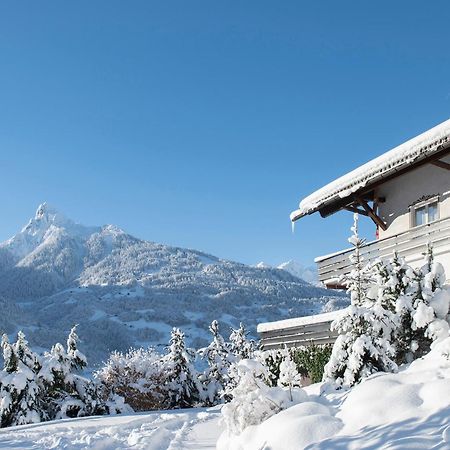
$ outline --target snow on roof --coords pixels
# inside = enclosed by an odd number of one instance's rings
[[[323,206],[341,198],[345,198],[369,184],[383,178],[388,175],[419,159],[432,155],[435,152],[441,150],[441,145],[449,141],[450,133],[450,119],[406,142],[396,147],[343,176],[330,183],[303,199],[300,203],[299,208],[291,213],[290,217],[292,222],[306,215],[314,213]]]
[[[325,322],[330,322],[336,319],[341,317],[345,312],[347,308],[343,309],[315,315],[296,318],[286,319],[278,321],[263,323],[258,324],[257,329],[258,333],[283,329],[296,327],[306,325],[315,324]]]

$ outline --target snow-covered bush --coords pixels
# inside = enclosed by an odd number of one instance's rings
[[[166,392],[164,387],[166,378],[165,366],[162,361],[162,356],[151,348],[146,349],[140,348],[138,349],[132,349],[125,353],[117,352],[113,352],[102,368],[95,372],[94,376],[100,383],[106,398],[111,398],[115,395],[121,396],[128,405],[132,407],[134,411],[141,411],[157,409],[161,409],[165,407],[166,397]]]
[[[168,402],[169,407],[174,408],[183,408],[197,406],[200,402],[204,401],[205,396],[202,385],[199,379],[199,375],[194,366],[195,354],[193,350],[186,347],[184,334],[179,328],[173,328],[171,335],[170,344],[167,355],[163,359],[165,367],[166,377],[165,389],[167,390]]]
[[[270,387],[268,384],[268,375],[267,368],[258,361],[251,359],[245,359],[236,364],[239,380],[233,392],[233,399],[222,407],[222,417],[229,433],[237,435],[249,426],[259,424],[281,411],[305,399],[307,395],[302,389],[295,387],[288,388],[284,387]]]
[[[305,378],[309,378],[312,383],[316,383],[322,381],[325,366],[331,358],[332,347],[330,344],[322,345],[313,345],[291,349],[292,357],[296,364],[298,372]]]

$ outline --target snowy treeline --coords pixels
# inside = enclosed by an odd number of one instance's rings
[[[208,346],[197,351],[187,347],[185,335],[179,328],[173,328],[166,354],[160,354],[154,349],[133,349],[125,353],[113,352],[104,366],[94,376],[107,396],[120,395],[134,409],[138,411],[153,409],[168,409],[215,405],[228,399],[228,392],[232,389],[234,381],[231,375],[232,367],[243,358],[252,356],[255,351],[255,343],[247,338],[248,333],[242,324],[238,329],[232,329],[228,342],[220,335],[218,321],[213,321],[210,326],[212,340]],[[199,370],[202,365],[205,370]]]
[[[351,259],[354,269],[344,280],[351,298],[351,305],[344,316],[333,323],[332,327],[340,333],[334,345],[330,361],[325,368],[324,380],[335,382],[339,385],[351,386],[377,371],[395,372],[399,364],[408,363],[428,353],[433,344],[449,336],[449,316],[450,294],[443,286],[446,278],[442,265],[434,261],[432,246],[428,246],[423,265],[418,269],[414,269],[396,254],[387,262],[379,260],[371,264],[364,264],[360,251],[364,242],[358,235],[358,216],[355,214],[353,233],[349,241],[355,247]]]
[[[87,363],[85,356],[77,349],[78,339],[74,326],[67,339],[67,348],[58,343],[42,356],[39,356],[30,349],[23,333],[19,331],[16,342],[10,343],[7,336],[3,335],[1,344],[3,349],[4,367],[0,374],[0,427],[33,423],[60,418],[85,416],[109,413],[122,411],[124,406],[120,401],[116,402],[103,400],[97,384],[90,380],[76,373],[85,367]]]

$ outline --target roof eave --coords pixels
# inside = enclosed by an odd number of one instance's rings
[[[290,216],[291,222],[294,222],[305,216],[320,212],[322,217],[326,217],[344,208],[355,201],[355,197],[371,192],[376,187],[392,179],[426,164],[450,154],[450,144],[439,145],[434,152],[422,158],[418,157],[415,161],[406,164],[402,167],[394,168],[391,171],[381,174],[366,185],[362,186],[350,194],[344,197],[340,197],[337,195],[328,201],[326,201],[306,211],[298,210],[293,211]]]

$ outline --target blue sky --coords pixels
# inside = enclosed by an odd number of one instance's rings
[[[248,263],[263,261],[274,264],[291,258],[310,264],[315,256],[345,247],[352,214],[344,212],[323,220],[316,214],[300,221],[293,236],[288,216],[303,196],[366,161],[449,117],[450,97],[450,68],[448,22],[450,7],[446,2],[405,2],[195,1],[107,1],[3,2],[0,7],[0,146],[2,219],[0,223],[0,240],[14,234],[31,216],[39,203],[46,200],[74,219],[85,224],[115,223],[140,238],[203,250],[216,255]],[[370,238],[375,230],[368,223],[364,230]]]

